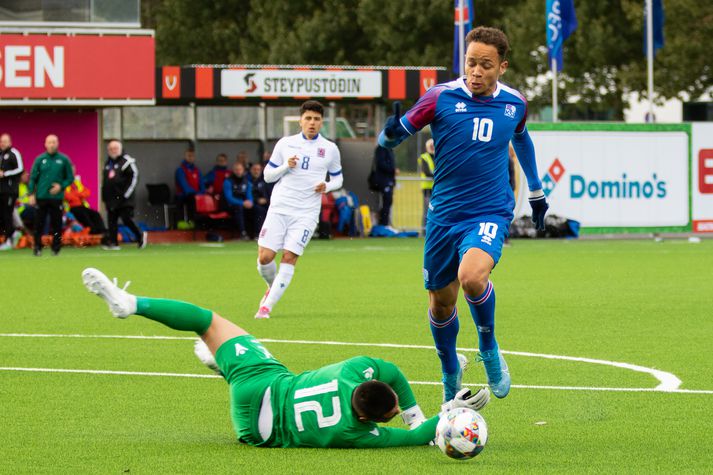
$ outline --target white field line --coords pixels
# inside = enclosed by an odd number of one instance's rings
[[[222,379],[220,376],[209,374],[175,373],[171,372],[149,372],[82,369],[44,368],[16,367],[0,367],[0,371],[26,372],[49,373],[60,373],[106,375],[139,376],[156,377],[174,377],[208,379]],[[512,388],[525,389],[554,390],[587,391],[616,392],[658,392],[692,394],[713,394],[713,390],[697,390],[677,389],[668,391],[664,391],[654,388],[618,388],[596,387],[566,386],[526,385],[513,385]],[[408,381],[412,385],[441,386],[442,382],[416,381]],[[484,386],[481,384],[470,384],[464,383],[464,386],[479,387]]]
[[[677,390],[683,382],[671,373],[638,365],[627,363],[588,358],[502,350],[503,354],[580,362],[610,366],[648,374],[658,380],[659,384],[653,389],[664,392]],[[341,346],[394,348],[435,350],[433,346],[384,343],[370,343],[302,340],[260,339],[264,343]],[[16,333],[0,333],[0,337],[66,338],[92,338],[125,339],[174,340],[194,340],[195,337],[126,335],[93,335],[71,334],[38,334]],[[458,351],[467,352],[474,352],[478,349],[470,348],[458,348]]]

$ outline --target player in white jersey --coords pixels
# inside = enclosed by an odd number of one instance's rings
[[[264,172],[266,183],[278,182],[273,190],[269,209],[259,236],[257,270],[268,286],[255,317],[260,319],[269,318],[272,309],[282,296],[293,276],[296,262],[311,238],[317,224],[321,206],[321,194],[341,188],[343,180],[339,150],[336,145],[319,134],[323,121],[323,105],[311,99],[301,105],[300,114],[301,133],[278,140]],[[278,273],[275,257],[279,250],[283,251]],[[325,182],[328,173],[331,179]]]

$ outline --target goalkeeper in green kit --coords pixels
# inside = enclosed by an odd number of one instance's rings
[[[193,331],[201,337],[195,344],[195,353],[201,361],[224,377],[230,387],[231,417],[239,441],[250,445],[270,447],[324,447],[369,448],[425,445],[434,439],[438,416],[426,419],[418,405],[408,382],[396,365],[380,359],[361,356],[296,375],[275,359],[265,347],[246,331],[209,310],[184,302],[135,296],[120,288],[97,269],[90,268],[83,270],[82,279],[87,289],[105,300],[114,316],[122,319],[134,314],[154,320],[176,330]],[[462,389],[455,398],[442,406],[443,411],[464,406],[478,411],[489,402],[489,390],[485,387],[473,396],[468,389]],[[389,421],[399,413],[411,430],[383,427],[376,424]]]

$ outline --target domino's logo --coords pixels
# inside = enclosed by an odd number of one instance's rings
[[[559,160],[557,157],[552,163],[548,169],[547,173],[542,177],[543,190],[544,194],[548,197],[553,191],[556,186],[560,181],[565,172],[565,169]]]

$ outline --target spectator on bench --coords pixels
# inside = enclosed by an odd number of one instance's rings
[[[76,219],[82,226],[90,228],[90,233],[104,235],[107,231],[100,213],[90,208],[87,198],[91,195],[91,190],[82,183],[81,178],[76,172],[76,167],[72,163],[72,170],[74,174],[74,180],[72,184],[65,189],[64,197],[65,203],[65,209],[73,214]]]
[[[220,153],[216,158],[216,165],[203,177],[203,182],[206,192],[218,197],[222,198],[223,186],[224,180],[230,176],[231,172],[228,168],[228,158],[226,154]]]

